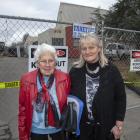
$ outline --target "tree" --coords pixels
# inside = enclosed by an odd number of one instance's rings
[[[102,22],[103,20],[104,22],[104,19],[105,15],[103,14],[101,14],[101,10],[100,7],[98,8],[97,9],[93,11],[94,12],[90,14],[92,14],[92,19],[93,21],[91,22],[95,22],[96,26],[96,30],[97,34],[101,34]]]
[[[94,14],[98,23],[100,23],[104,20],[104,16],[106,15],[101,14],[101,10],[100,7],[98,8],[94,11]]]
[[[25,33],[27,34],[24,34],[22,40],[23,44],[24,44],[29,36],[29,33]]]
[[[105,25],[108,26],[118,28],[123,28],[127,29],[140,30],[140,23],[139,25],[140,21],[140,0],[118,0],[118,2],[111,7],[108,13],[105,18]]]

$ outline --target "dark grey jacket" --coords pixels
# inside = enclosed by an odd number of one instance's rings
[[[104,67],[100,69],[100,74],[99,87],[97,92],[94,98],[93,105],[93,115],[95,119],[94,130],[95,136],[97,140],[107,140],[107,138],[109,134],[111,129],[115,124],[116,120],[118,120],[123,121],[125,116],[126,106],[126,96],[124,83],[120,73],[117,68],[117,67],[112,64],[108,64],[110,65]],[[88,121],[87,116],[86,97],[86,76],[85,78],[86,69],[84,65],[82,68],[73,68],[70,70],[71,86],[71,93],[80,98],[84,103],[84,109],[81,121],[81,135],[83,134],[85,136],[88,132],[86,134],[86,122]],[[79,140],[83,140],[85,139],[81,139]]]

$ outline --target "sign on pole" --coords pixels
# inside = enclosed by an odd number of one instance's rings
[[[140,50],[132,50],[131,53],[130,66],[130,71],[140,71]]]
[[[57,56],[58,57],[57,60],[57,64],[56,68],[64,72],[67,72],[68,70],[68,47],[66,46],[53,46],[56,48]],[[36,69],[37,68],[37,64],[36,64],[34,56],[34,52],[39,45],[30,45],[29,48],[28,52],[29,56],[29,64],[28,71],[32,71]]]
[[[88,32],[92,33],[95,33],[96,29],[95,30],[95,26],[83,24],[73,24],[73,38],[80,38],[81,34],[86,33],[90,33]]]

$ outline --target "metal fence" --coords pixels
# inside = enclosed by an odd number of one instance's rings
[[[65,31],[65,27],[71,25],[70,23],[59,22],[50,20],[38,19],[22,17],[6,16],[2,16],[1,14],[0,19],[0,49],[1,55],[12,56],[26,56],[27,54],[26,49],[27,49],[29,45],[35,45],[43,43],[47,43],[49,44],[61,46],[66,44]]]
[[[21,75],[26,72],[28,71],[28,57],[27,59],[28,53],[28,46],[33,44],[34,45],[40,44],[45,42],[49,44],[61,46],[66,45],[66,41],[71,42],[72,41],[66,40],[65,33],[65,28],[66,26],[70,26],[72,24],[53,21],[40,19],[26,18],[6,16],[0,16],[0,83],[3,82],[8,82],[12,81],[19,80]],[[7,88],[3,89],[0,89],[0,140],[5,140],[18,139],[17,121],[18,107],[18,88]]]
[[[78,47],[78,40],[72,38],[72,23],[68,23],[49,20],[29,18],[22,17],[4,16],[0,15],[0,82],[8,82],[18,80],[20,79],[20,76],[28,70],[28,47],[31,45],[35,45],[43,43],[59,46],[69,46],[69,69],[72,63],[77,58],[79,54]],[[105,53],[110,60],[118,66],[122,73],[125,80],[129,69],[130,57],[130,49],[140,49],[140,32],[121,29],[117,29],[108,27],[103,27],[103,25],[99,25],[97,34],[99,34],[103,40],[104,48]],[[18,139],[17,126],[18,99],[18,88],[14,88],[10,89],[0,89],[0,140],[9,139]],[[114,52],[112,48],[113,45],[116,46],[116,50]],[[9,131],[6,126],[9,126],[11,133]],[[6,122],[6,125],[2,122]]]
[[[139,50],[140,48],[140,31],[127,30],[123,29],[113,28],[108,27],[104,27],[103,30],[102,36],[104,47],[104,51],[109,60],[110,60],[117,65],[120,70],[122,74],[124,79],[127,80],[128,78],[128,74],[130,67],[131,50]]]

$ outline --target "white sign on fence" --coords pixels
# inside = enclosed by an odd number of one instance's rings
[[[80,38],[81,34],[91,32],[91,33],[95,33],[95,29],[96,31],[95,26],[83,24],[73,24],[73,38]]]
[[[130,67],[130,71],[140,71],[140,50],[132,50],[131,53]]]
[[[61,70],[62,71],[67,72],[68,70],[68,47],[66,46],[54,46],[56,49],[58,58],[57,59],[57,66],[56,68]],[[29,56],[29,62],[28,60],[29,64],[28,71],[31,71],[36,69],[37,67],[34,56],[34,52],[39,45],[33,45],[29,46],[28,52]]]

